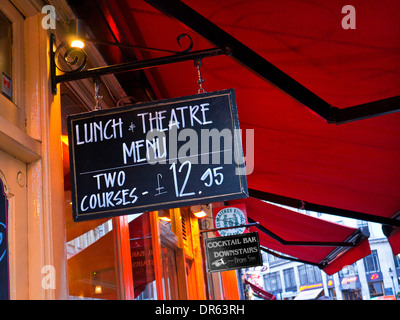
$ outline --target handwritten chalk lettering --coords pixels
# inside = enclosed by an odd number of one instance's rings
[[[96,181],[98,190],[102,189],[101,188],[101,177],[103,177],[105,184],[106,188],[110,188],[114,187],[116,179],[117,177],[117,182],[118,186],[123,186],[125,182],[126,178],[125,172],[124,171],[120,171],[119,173],[118,171],[118,177],[116,172],[99,174],[98,174],[92,177],[96,179]]]
[[[212,124],[212,121],[208,120],[206,114],[210,109],[207,107],[211,105],[208,103],[203,103],[203,104],[173,108],[169,111],[165,110],[153,112],[148,112],[137,114],[137,117],[141,118],[143,134],[149,131],[158,131],[163,132],[169,130],[173,127],[176,127],[178,129],[182,129],[187,126],[204,125]]]
[[[132,141],[129,146],[124,141],[122,144],[122,148],[123,158],[124,164],[127,164],[129,159],[131,160],[130,163],[139,163],[147,160],[150,164],[158,159],[165,159],[167,155],[166,139],[165,135],[164,137],[158,137],[148,140],[141,139],[143,140]]]
[[[88,114],[69,116],[68,123],[69,145],[71,153],[71,183],[74,187],[72,204],[75,221],[80,221],[94,219],[100,215],[111,216],[160,208],[164,208],[206,199],[232,199],[246,196],[247,185],[244,176],[235,177],[235,169],[244,167],[243,153],[241,148],[236,106],[233,89],[219,92],[153,102],[114,110],[105,110]]]
[[[135,195],[136,188],[131,189],[124,189],[116,191],[110,191],[92,194],[90,195],[85,195],[82,199],[80,203],[80,208],[82,212],[86,212],[89,208],[92,210],[100,208],[109,208],[122,205],[122,206],[126,206],[134,203],[138,200],[138,196]]]
[[[111,119],[104,123],[103,121],[87,123],[83,124],[83,129],[79,124],[75,125],[75,128],[77,145],[82,145],[86,143],[89,143],[113,139],[123,138],[122,127],[123,123],[120,117],[118,121],[115,119]]]

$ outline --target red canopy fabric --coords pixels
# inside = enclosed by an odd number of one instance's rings
[[[253,198],[249,198],[242,200],[234,200],[228,202],[232,204],[245,203],[248,217],[257,222],[262,226],[281,238],[287,241],[333,242],[344,242],[358,230],[357,229],[330,222],[304,214],[285,209]],[[297,258],[303,260],[318,264],[325,264],[322,269],[329,275],[341,270],[344,266],[349,265],[366,256],[371,253],[368,241],[365,237],[356,247],[350,247],[344,248],[333,256],[327,259],[337,248],[336,246],[319,246],[287,245],[283,244],[264,233],[259,231],[260,244],[268,248]],[[251,227],[253,231],[257,231],[256,227]]]
[[[254,171],[247,179],[250,188],[319,204],[391,218],[400,208],[400,171],[398,167],[400,156],[400,112],[337,126],[328,124],[302,105],[227,57],[221,56],[203,61],[202,75],[206,80],[203,87],[208,91],[235,87],[241,128],[255,130]],[[206,1],[185,0],[184,2],[334,106],[342,108],[399,95],[400,91],[400,25],[397,15],[400,9],[400,2],[386,1],[375,3],[359,1],[353,4],[357,15],[357,26],[355,30],[344,30],[340,24],[344,15],[340,11],[345,4],[341,1],[330,1],[323,4],[319,3],[286,0],[272,3],[254,0],[246,1]],[[161,48],[176,49],[175,39],[178,34],[189,33],[194,41],[194,50],[209,48],[210,44],[180,23],[166,16],[144,2],[127,0],[118,2],[114,11],[117,18],[129,23],[119,36],[142,45]],[[147,75],[161,98],[167,98],[197,93],[196,72],[192,62],[187,62],[149,70]],[[146,53],[141,56],[154,57],[160,54]]]
[[[257,286],[245,279],[245,281],[244,279],[245,284],[249,285],[254,292],[259,296],[265,300],[276,300],[276,296],[268,292]]]
[[[340,125],[329,124],[305,107],[228,57],[220,56],[206,59],[202,62],[202,77],[206,79],[203,85],[207,91],[235,88],[241,129],[254,130],[254,171],[247,177],[249,188],[327,206],[385,217],[393,217],[400,208],[400,171],[397,166],[400,161],[400,112]],[[343,29],[341,23],[344,16],[341,9],[348,3],[338,0],[319,2],[285,0],[272,2],[253,0],[243,1],[221,0],[184,0],[185,3],[335,107],[343,108],[396,96],[400,94],[400,42],[399,1],[385,0],[377,2],[365,1],[352,1],[356,14],[356,29]],[[143,1],[133,0],[104,1],[99,0],[99,4],[114,36],[119,42],[179,51],[176,38],[179,34],[188,33],[194,41],[193,51],[214,46],[181,23],[165,15]],[[197,73],[191,61],[145,70],[158,99],[195,94],[197,90]],[[135,50],[135,55],[140,59],[155,58],[166,54]],[[115,63],[120,63],[121,55],[115,55]],[[392,238],[391,244],[398,245],[397,238]]]
[[[394,215],[400,208],[400,172],[397,165],[400,159],[400,114],[396,113],[338,126],[328,124],[303,106],[225,56],[203,60],[202,72],[205,90],[211,91],[235,87],[241,128],[255,130],[255,170],[248,178],[249,186],[255,189],[316,203],[388,217]],[[399,95],[400,81],[399,71],[400,67],[400,25],[396,14],[400,9],[400,2],[386,1],[376,3],[357,2],[356,7],[358,26],[356,30],[344,30],[341,26],[343,1],[330,1],[323,4],[289,0],[270,3],[259,1],[206,1],[185,0],[187,4],[333,105],[339,107],[346,107]],[[182,33],[189,33],[194,41],[194,50],[209,48],[210,44],[183,25],[166,16],[142,1],[117,1],[119,10],[114,10],[119,24],[130,22],[119,34],[121,42],[127,38],[141,45],[177,50],[176,36]],[[196,72],[192,62],[186,62],[148,70],[148,74],[161,99],[197,93]],[[141,56],[153,57],[162,55],[158,53],[146,53]]]

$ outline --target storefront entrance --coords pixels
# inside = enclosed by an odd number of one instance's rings
[[[362,298],[361,289],[351,289],[347,290],[342,290],[343,300],[362,300]]]

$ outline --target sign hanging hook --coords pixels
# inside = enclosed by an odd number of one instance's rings
[[[104,97],[100,95],[99,96],[100,79],[97,77],[93,79],[94,84],[95,94],[94,98],[95,102],[95,106],[94,109],[95,111],[100,110],[102,109],[99,102]]]
[[[198,94],[199,93],[205,93],[205,91],[202,85],[205,80],[206,79],[202,79],[201,74],[201,69],[202,62],[201,58],[194,60],[194,64],[197,69],[198,76],[198,80],[197,82],[199,86]]]

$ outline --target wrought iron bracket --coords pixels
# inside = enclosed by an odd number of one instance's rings
[[[222,230],[233,229],[237,228],[241,228],[245,227],[248,228],[252,226],[258,227],[257,226],[260,224],[257,222],[254,222],[246,224],[243,225],[233,226],[217,228],[209,229],[200,230],[199,232],[201,236],[202,233],[211,232]]]
[[[86,69],[87,56],[84,49],[71,47],[67,41],[63,42],[58,46],[56,44],[56,35],[50,34],[50,74],[52,91],[53,95],[57,93],[57,84],[72,81],[90,78],[96,78],[108,74],[141,70],[179,62],[194,60],[192,61],[200,60],[204,58],[216,56],[224,54],[229,55],[231,50],[227,48],[222,49],[218,48],[213,48],[191,52],[193,45],[192,39],[186,34],[179,35],[177,39],[178,45],[181,46],[180,42],[183,37],[188,37],[190,41],[190,45],[182,51],[175,51],[127,45],[123,45],[114,43],[97,41],[89,39],[85,39],[85,41],[104,44],[122,46],[127,46],[144,50],[170,52],[175,54],[163,57],[139,61],[133,61],[114,65],[104,66]],[[66,70],[59,66],[57,62],[60,57],[60,55],[65,64],[71,66],[71,70]],[[57,75],[57,68],[63,74]]]

